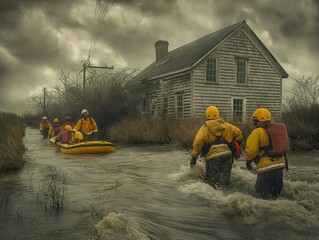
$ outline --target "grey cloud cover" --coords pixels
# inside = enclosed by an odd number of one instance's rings
[[[269,0],[240,0],[236,1],[208,0],[160,0],[156,1],[142,0],[114,0],[110,2],[101,33],[90,55],[91,63],[114,65],[115,69],[129,65],[141,70],[154,60],[154,43],[160,39],[169,41],[171,50],[221,28],[240,21],[245,20],[290,75],[289,79],[284,79],[284,89],[289,89],[294,78],[306,75],[319,75],[317,64],[319,48],[318,40],[319,36],[319,0],[285,0],[281,1]],[[70,71],[81,68],[81,61],[87,59],[100,10],[103,0],[1,0],[0,8],[0,108],[11,103],[26,102],[31,92],[55,85],[61,70]]]

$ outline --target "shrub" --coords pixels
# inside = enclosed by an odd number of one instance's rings
[[[68,174],[61,170],[59,172],[56,168],[50,167],[49,168],[43,169],[42,174],[43,174],[43,178],[42,183],[40,187],[40,193],[36,196],[38,196],[38,199],[42,205],[46,210],[50,209],[55,211],[59,211],[64,206],[65,198],[65,194],[67,190],[68,186]]]
[[[296,106],[295,108],[291,108],[291,110],[283,113],[283,118],[282,116],[283,121],[286,125],[290,140],[291,149],[310,150],[315,149],[319,149],[319,128],[318,124],[319,120],[319,106],[306,107],[302,108]]]
[[[291,91],[291,96],[286,99],[284,107],[284,111],[282,117],[283,122],[286,124],[287,130],[290,138],[291,148],[304,150],[319,149],[319,128],[318,124],[319,120],[319,76],[315,77],[304,77],[294,80],[294,84]]]

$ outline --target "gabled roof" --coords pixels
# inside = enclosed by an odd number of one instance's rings
[[[188,70],[192,68],[200,61],[205,57],[213,50],[223,42],[234,34],[239,30],[243,28],[247,29],[252,41],[263,54],[276,70],[283,78],[288,77],[287,73],[277,61],[270,52],[259,39],[249,27],[245,21],[241,21],[241,22],[234,24],[202,37],[178,48],[169,52],[168,55],[168,61],[158,65],[155,61],[134,77],[134,82],[137,81],[154,78],[171,74],[176,72],[180,72]]]

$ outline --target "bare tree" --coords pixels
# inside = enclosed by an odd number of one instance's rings
[[[30,101],[36,103],[38,107],[42,109],[43,113],[43,115],[45,115],[49,112],[49,108],[50,110],[54,98],[52,92],[48,91],[45,91],[44,94],[35,94],[30,97]]]
[[[60,76],[59,80],[59,84],[54,87],[54,88],[57,93],[57,98],[58,102],[65,103],[73,107],[77,106],[77,105],[81,104],[82,100],[81,96],[82,90],[79,86],[80,77],[79,74],[70,75],[72,74],[70,73],[66,73],[62,70]]]
[[[79,72],[69,73],[62,71],[59,80],[59,82],[54,88],[57,94],[56,99],[55,109],[60,105],[59,111],[55,110],[55,115],[71,116],[75,118],[79,117],[80,109],[88,109],[92,116],[99,124],[99,128],[104,128],[120,120],[124,117],[135,111],[135,107],[134,96],[131,95],[125,87],[126,83],[131,79],[136,72],[136,69],[124,68],[123,69],[113,70],[97,70],[97,71],[88,69],[87,73],[85,94],[84,94],[81,74]]]
[[[286,101],[286,105],[285,107],[289,109],[290,107],[295,106],[306,108],[308,108],[319,105],[319,76],[315,77],[304,77],[304,76],[298,79],[294,79],[294,84],[291,90],[289,91],[292,95],[292,96],[285,99]]]
[[[319,145],[319,130],[318,126],[319,116],[319,76],[315,77],[304,77],[294,80],[294,84],[290,92],[292,94],[291,97],[285,99],[284,111],[282,117],[284,123],[286,124],[290,139],[291,147],[293,149],[304,149],[302,150],[318,149]]]

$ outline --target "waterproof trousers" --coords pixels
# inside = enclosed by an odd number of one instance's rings
[[[283,169],[276,169],[267,172],[261,173],[257,175],[257,180],[255,186],[256,191],[260,198],[267,199],[274,199],[278,198],[280,194],[283,187]]]
[[[86,134],[82,132],[83,136],[83,141],[96,141],[97,139],[97,133]]]
[[[227,188],[230,184],[230,177],[232,166],[232,155],[228,155],[208,160],[206,162],[206,172],[205,181],[212,186],[216,188]]]
[[[48,135],[49,129],[43,129],[42,131],[43,139],[47,139],[49,134]]]

